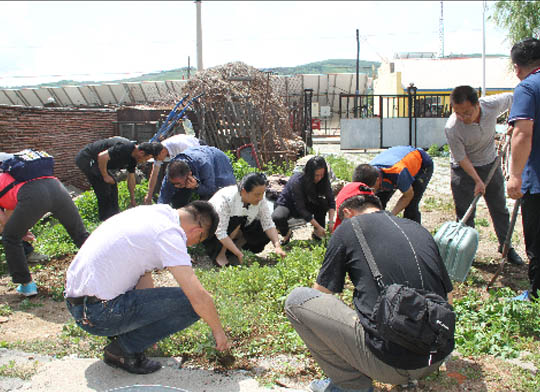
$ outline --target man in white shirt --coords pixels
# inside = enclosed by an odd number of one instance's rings
[[[512,93],[499,94],[487,97],[478,98],[476,91],[471,86],[457,86],[452,92],[450,97],[454,112],[449,118],[445,127],[445,133],[451,154],[451,187],[458,219],[463,217],[476,194],[481,193],[486,201],[499,243],[499,252],[501,252],[509,226],[509,214],[506,204],[504,177],[499,165],[488,185],[484,183],[497,156],[495,144],[496,125],[497,117],[511,108],[513,99]],[[508,261],[516,265],[524,265],[523,261],[514,248],[510,248],[508,254]],[[466,224],[474,228],[474,211]]]
[[[173,158],[188,148],[200,146],[200,140],[193,135],[181,134],[177,134],[162,141],[161,144],[165,147],[161,154],[155,159],[153,164],[149,179],[149,185],[147,194],[144,200],[144,204],[152,204],[152,199],[161,168],[164,162],[167,163]]]
[[[68,309],[80,327],[91,334],[111,337],[112,342],[104,348],[104,360],[108,365],[121,368],[131,373],[143,374],[155,372],[161,368],[161,363],[145,358],[144,350],[162,339],[191,325],[201,318],[210,326],[216,342],[216,348],[222,352],[230,347],[211,296],[203,287],[194,273],[187,247],[199,243],[210,235],[214,235],[218,222],[218,215],[208,202],[196,201],[177,210],[165,205],[139,206],[117,214],[101,224],[88,238],[75,257],[66,274],[66,302]],[[180,287],[154,287],[151,271],[165,269],[170,271]]]

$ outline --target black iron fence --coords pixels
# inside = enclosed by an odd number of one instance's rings
[[[392,95],[370,95],[340,94],[339,107],[339,114],[340,118],[371,118],[375,117],[386,118],[410,118],[408,117],[423,118],[433,117],[444,118],[449,117],[452,112],[450,102],[450,98],[448,94],[414,94]]]

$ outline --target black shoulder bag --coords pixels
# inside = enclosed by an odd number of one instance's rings
[[[403,234],[409,243],[415,257],[422,284],[422,289],[412,288],[402,284],[394,283],[388,286],[383,283],[382,277],[359,223],[357,219],[351,219],[353,228],[369,266],[371,272],[379,290],[379,295],[373,310],[373,316],[379,336],[387,341],[397,344],[416,354],[429,355],[428,367],[431,363],[432,356],[452,342],[454,338],[455,322],[456,317],[452,307],[444,298],[437,294],[423,289],[423,279],[416,254],[409,239],[396,222],[386,215]]]

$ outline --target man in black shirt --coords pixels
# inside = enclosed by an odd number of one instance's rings
[[[142,163],[153,157],[157,158],[164,149],[163,144],[145,142],[138,145],[134,142],[122,137],[114,137],[96,141],[85,146],[77,155],[75,160],[77,165],[86,176],[94,191],[98,202],[99,219],[102,221],[119,212],[117,183],[108,170],[127,169],[128,173],[127,182],[131,200],[131,206],[136,206],[135,195],[134,191],[136,182],[134,173],[137,163]]]
[[[379,336],[373,317],[373,308],[380,293],[352,226],[352,219],[359,221],[385,284],[399,283],[433,292],[445,298],[452,289],[452,285],[431,234],[418,223],[408,219],[398,218],[384,211],[379,200],[365,184],[354,182],[345,186],[335,199],[338,213],[337,227],[330,240],[321,269],[313,288],[301,287],[294,289],[286,300],[285,311],[292,324],[311,352],[316,361],[330,378],[326,380],[315,380],[309,385],[313,392],[373,391],[372,380],[393,384],[405,384],[426,376],[436,370],[453,349],[454,340],[431,357],[416,354]],[[332,294],[343,292],[346,275],[348,275],[355,288],[353,295],[354,310]]]

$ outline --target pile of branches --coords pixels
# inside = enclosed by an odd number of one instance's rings
[[[263,162],[295,158],[303,153],[304,147],[301,137],[293,132],[289,119],[290,114],[283,98],[273,91],[269,73],[262,72],[255,68],[239,61],[199,71],[187,82],[183,89],[182,94],[189,94],[193,97],[203,94],[194,107],[196,110],[202,107],[213,110],[220,110],[225,103],[248,105],[256,112],[256,128],[257,150],[259,154],[259,160]],[[171,97],[174,102],[181,98],[179,93],[177,97]],[[230,137],[227,143],[231,143]]]

